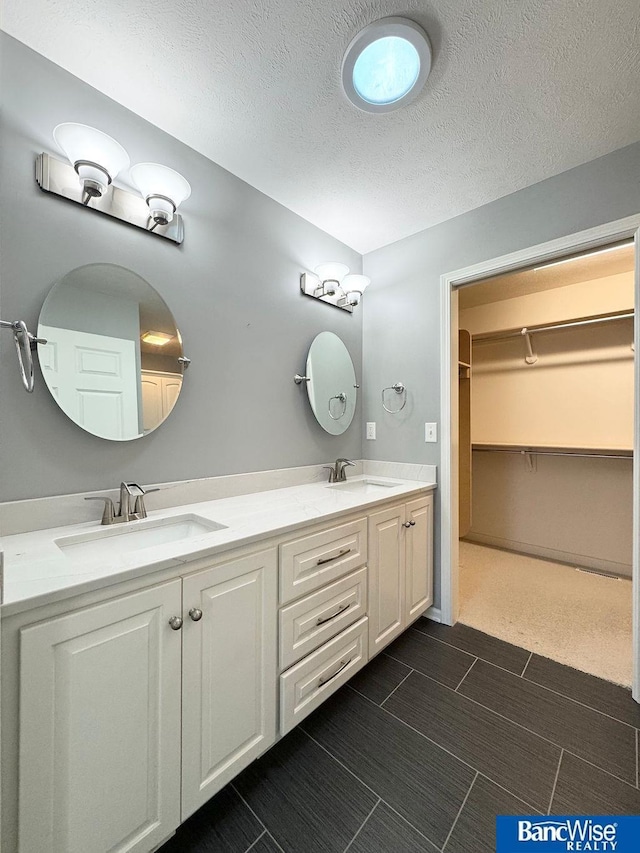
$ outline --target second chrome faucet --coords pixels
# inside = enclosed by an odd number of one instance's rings
[[[355,466],[355,463],[345,458],[338,458],[333,466],[322,466],[330,471],[328,483],[345,482],[346,478],[345,468],[348,466]]]

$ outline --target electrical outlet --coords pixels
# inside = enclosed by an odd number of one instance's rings
[[[376,422],[366,422],[366,440],[376,440]]]
[[[437,423],[425,423],[425,442],[437,442]]]

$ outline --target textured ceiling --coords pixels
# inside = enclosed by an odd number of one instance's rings
[[[357,250],[367,252],[640,139],[638,100],[640,81],[638,0],[402,0],[267,0],[3,0],[2,29]],[[433,68],[423,93],[410,105],[388,114],[367,114],[352,107],[340,89],[341,56],[354,35],[369,22],[391,15],[407,15],[428,30],[434,50]]]
[[[596,280],[626,273],[633,279],[635,257],[633,245],[627,245],[617,250],[596,255],[577,256],[572,260],[559,265],[550,265],[522,270],[488,278],[477,284],[459,288],[459,306],[461,310],[575,284]]]

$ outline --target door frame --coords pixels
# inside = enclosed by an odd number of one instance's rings
[[[440,278],[440,319],[441,337],[440,360],[441,414],[442,428],[439,488],[441,496],[441,590],[440,617],[443,623],[453,625],[458,617],[459,548],[458,543],[458,410],[458,285],[476,283],[487,278],[622,240],[633,238],[635,245],[634,322],[634,420],[632,585],[633,607],[633,697],[640,702],[640,395],[640,213],[444,274]]]

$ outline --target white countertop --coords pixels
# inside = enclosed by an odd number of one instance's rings
[[[287,533],[320,521],[328,521],[347,512],[363,511],[390,500],[404,498],[436,487],[436,483],[392,478],[365,476],[349,478],[349,483],[364,480],[397,484],[375,494],[344,491],[324,483],[312,483],[148,512],[148,521],[133,521],[116,527],[121,532],[153,520],[192,515],[224,525],[224,529],[208,532],[189,538],[143,548],[107,558],[75,561],[66,556],[55,543],[56,538],[111,530],[98,521],[41,530],[4,537],[0,542],[0,550],[4,552],[3,616],[104,587],[160,570],[178,566],[275,535]]]

